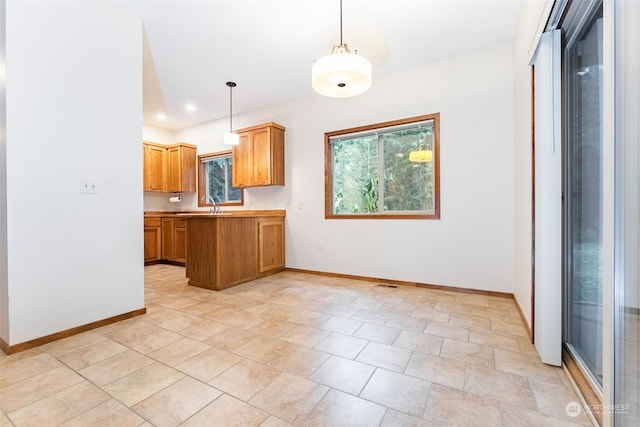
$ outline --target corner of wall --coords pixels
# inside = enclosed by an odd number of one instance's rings
[[[8,276],[7,253],[7,177],[6,172],[7,168],[6,155],[7,120],[6,115],[6,6],[6,0],[0,0],[0,343],[9,341],[8,312]]]
[[[532,178],[532,94],[531,69],[529,63],[531,51],[535,46],[550,12],[553,1],[523,2],[513,43],[514,95],[514,199],[514,258],[513,281],[514,296],[527,326],[531,329],[533,320],[531,303],[532,293]]]

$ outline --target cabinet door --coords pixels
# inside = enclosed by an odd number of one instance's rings
[[[173,233],[174,241],[174,260],[177,262],[186,262],[186,227],[174,227],[174,235]]]
[[[252,185],[267,185],[271,184],[271,135],[270,128],[265,128],[251,132],[252,164],[252,177],[251,181]]]
[[[252,162],[251,133],[249,132],[239,134],[239,145],[232,147],[232,160],[233,164],[232,179],[234,187],[246,187],[252,185]]]
[[[259,268],[259,272],[264,272],[279,269],[284,269],[285,265],[284,224],[284,219],[262,219],[258,222]]]
[[[161,257],[161,227],[144,227],[144,261],[158,261]]]
[[[179,147],[180,151],[180,184],[178,192],[196,192],[197,164],[197,152],[196,148],[191,146],[182,145]]]
[[[165,260],[173,261],[175,257],[174,251],[173,220],[172,218],[162,218],[162,238],[161,242],[162,250],[162,259]]]
[[[145,181],[147,186],[143,189],[146,191],[166,191],[166,179],[165,158],[167,150],[161,147],[145,144],[144,168],[146,179]]]
[[[167,192],[180,192],[182,187],[182,183],[181,164],[182,163],[180,147],[170,147],[167,152]]]

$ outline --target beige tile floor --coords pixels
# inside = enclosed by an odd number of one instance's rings
[[[564,426],[591,425],[584,413],[572,418],[564,409],[569,402],[578,400],[562,370],[542,364],[529,341],[513,301],[502,298],[407,287],[390,288],[366,282],[287,272],[218,292],[187,286],[182,267],[158,265],[145,268],[147,314],[10,356],[0,353],[0,426],[176,426],[450,426]]]

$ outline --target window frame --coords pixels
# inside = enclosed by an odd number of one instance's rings
[[[207,159],[227,157],[232,158],[232,150],[225,150],[227,151],[215,152],[198,155],[198,207],[210,207],[214,206],[207,200],[204,200],[206,193],[206,178],[205,163],[203,160]],[[240,189],[240,201],[223,202],[215,203],[219,206],[244,206],[244,188],[239,187]]]
[[[324,133],[325,157],[325,219],[421,219],[440,220],[440,113],[433,113],[424,115],[351,128],[328,132]],[[434,212],[429,214],[417,213],[408,210],[406,214],[395,211],[393,213],[341,214],[334,213],[333,188],[333,161],[331,139],[337,136],[366,132],[426,121],[433,120],[433,136],[434,188]]]

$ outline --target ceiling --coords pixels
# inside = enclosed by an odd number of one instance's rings
[[[332,46],[339,43],[340,0],[123,0],[143,21],[145,33],[144,54],[144,123],[172,130],[229,116],[229,89],[224,82],[235,81],[233,115],[298,98],[314,95],[310,81],[311,67],[315,60],[330,53]],[[343,39],[349,47],[370,60],[373,66],[373,86],[378,76],[512,39],[515,33],[521,0],[343,0]],[[186,104],[192,104],[198,111],[185,110]],[[156,117],[161,113],[167,117],[162,121]]]

